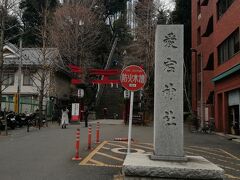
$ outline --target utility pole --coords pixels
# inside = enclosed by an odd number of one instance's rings
[[[21,81],[22,77],[21,79],[22,73],[22,38],[20,38],[20,55],[18,67],[18,81],[17,96],[17,100],[18,98],[17,104],[18,102],[17,106],[18,108],[17,107],[17,112],[20,113],[20,108],[21,104],[20,103],[21,85]]]
[[[202,53],[200,54],[201,66],[201,95],[200,104],[201,118],[201,123],[200,130],[202,130],[204,126],[204,111],[203,107],[204,109],[203,104],[203,60]]]

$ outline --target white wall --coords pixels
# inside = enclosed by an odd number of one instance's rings
[[[14,80],[14,85],[8,86],[3,92],[3,94],[13,94],[17,93],[18,83],[18,77],[19,73],[18,69],[15,73]],[[23,74],[21,74],[21,93],[24,94],[38,94],[38,93],[36,85],[33,84],[33,86],[23,86]],[[35,83],[38,85],[40,85],[40,82],[37,80],[35,80]],[[2,89],[6,88],[5,87],[4,85]]]

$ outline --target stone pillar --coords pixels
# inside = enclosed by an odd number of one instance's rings
[[[154,106],[154,154],[152,157],[153,159],[166,160],[186,160],[184,155],[183,142],[183,46],[184,48],[183,39],[183,25],[172,25],[168,26],[164,25],[159,25],[156,30],[155,59],[155,83]]]
[[[122,171],[124,175],[124,180],[132,180],[136,179],[141,180],[165,179],[178,180],[183,180],[187,179],[192,180],[200,179],[205,180],[224,180],[224,171],[204,158],[199,156],[190,156],[186,157],[184,154],[183,131],[183,25],[161,25],[157,27],[155,46],[155,79],[154,83],[155,87],[154,108],[154,154],[150,156],[147,154],[128,154],[124,162]]]

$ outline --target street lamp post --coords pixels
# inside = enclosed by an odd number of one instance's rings
[[[19,72],[18,76],[18,80],[17,95],[17,99],[18,99],[17,103],[18,103],[17,105],[18,109],[17,107],[17,112],[20,113],[20,105],[21,107],[20,100],[21,88],[21,84],[22,68],[22,39],[20,39],[20,57],[18,67],[18,74]]]

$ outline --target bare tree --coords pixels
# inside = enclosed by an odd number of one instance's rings
[[[135,8],[136,19],[134,20],[136,24],[134,31],[135,40],[127,47],[127,56],[125,56],[125,64],[129,64],[133,63],[143,65],[147,74],[148,80],[144,88],[144,109],[146,114],[145,118],[149,115],[148,119],[152,119],[151,115],[153,110],[154,90],[154,85],[153,81],[154,75],[154,54],[155,32],[156,26],[160,18],[161,22],[166,23],[167,19],[167,14],[164,4],[158,2],[156,5],[153,0],[143,0],[136,3]]]
[[[61,53],[64,60],[67,64],[72,63],[80,66],[84,69],[90,66],[94,63],[94,51],[98,44],[102,41],[101,30],[101,24],[97,17],[94,13],[91,8],[85,5],[85,3],[77,3],[75,4],[64,4],[63,6],[56,10],[52,28],[51,29],[51,36],[53,44],[59,49]]]
[[[37,91],[39,95],[39,111],[41,112],[43,109],[43,103],[44,97],[49,97],[50,94],[54,93],[55,89],[54,77],[53,75],[57,69],[59,62],[60,58],[58,50],[55,48],[45,48],[44,50],[41,48],[24,48],[23,51],[23,65],[24,73],[28,75],[30,77],[33,84],[33,90]]]
[[[3,49],[5,42],[5,35],[6,31],[9,27],[6,26],[6,22],[9,10],[14,9],[17,3],[16,1],[12,0],[0,0],[0,89],[0,111],[2,108],[2,91],[3,79],[4,61]],[[5,119],[5,130],[7,136],[7,122]]]
[[[54,88],[54,84],[51,81],[54,73],[58,66],[60,58],[58,48],[50,48],[51,45],[49,29],[51,23],[50,18],[51,14],[50,5],[48,0],[46,0],[44,5],[41,7],[40,15],[42,20],[41,24],[36,31],[38,36],[41,41],[41,46],[36,48],[28,48],[30,49],[24,48],[23,53],[25,57],[23,57],[23,64],[25,64],[25,73],[29,73],[33,82],[34,86],[38,92],[38,103],[39,117],[41,122],[43,115],[43,111],[44,97],[48,97],[50,93]],[[35,66],[35,70],[33,73],[32,71]]]
[[[13,0],[0,0],[0,88],[1,86],[0,95],[0,111],[1,109],[1,105],[2,99],[1,101],[2,93],[3,78],[4,62],[4,55],[3,48],[5,44],[6,40],[5,38],[5,34],[7,29],[12,28],[6,26],[6,22],[8,14],[8,13],[10,10],[15,8],[17,4],[17,2]]]
[[[38,63],[38,70],[33,79],[33,80],[37,80],[41,83],[39,84],[35,84],[38,90],[39,94],[38,101],[39,99],[39,105],[38,103],[39,111],[39,115],[40,121],[42,120],[43,110],[43,102],[44,98],[49,92],[51,83],[50,80],[58,62],[55,61],[58,55],[58,50],[50,48],[47,48],[51,45],[50,44],[49,38],[50,39],[49,33],[50,21],[49,17],[51,12],[50,9],[50,1],[46,0],[44,5],[39,13],[41,13],[42,19],[43,20],[42,24],[37,31],[40,38],[38,39],[42,39],[42,47],[40,48],[39,55],[41,55],[37,57]]]

